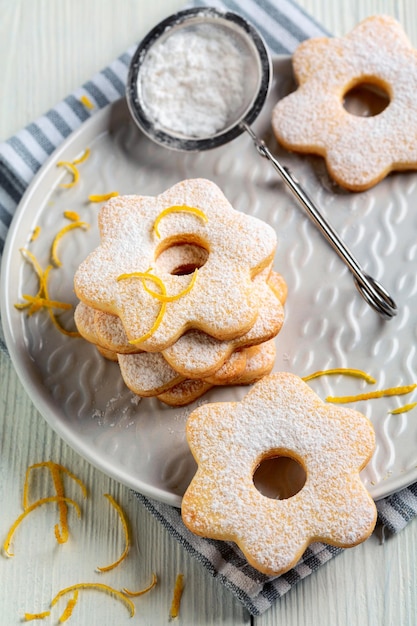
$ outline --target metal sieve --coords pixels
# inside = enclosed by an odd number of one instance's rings
[[[128,106],[133,119],[144,134],[157,143],[171,149],[183,151],[203,151],[225,144],[245,132],[250,135],[259,154],[268,159],[295,196],[310,218],[352,273],[356,287],[367,303],[385,319],[389,320],[397,314],[397,305],[382,285],[366,273],[332,227],[322,215],[289,169],[280,163],[261,139],[257,137],[250,125],[256,120],[264,105],[272,78],[272,62],[264,41],[256,29],[238,14],[218,10],[214,8],[196,8],[178,12],[159,23],[146,35],[134,53],[129,69],[126,93]],[[194,33],[214,28],[217,36],[223,36],[235,45],[244,65],[243,93],[238,107],[229,114],[221,128],[208,136],[188,135],[168,127],[155,117],[146,101],[146,92],[143,77],[149,54],[156,46],[168,41],[171,36],[181,31]]]

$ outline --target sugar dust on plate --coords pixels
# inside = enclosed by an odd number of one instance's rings
[[[241,106],[244,98],[244,62],[241,52],[230,37],[226,36],[223,32],[209,25],[203,25],[196,29],[182,29],[174,32],[164,40],[160,40],[148,51],[140,71],[140,81],[139,94],[143,107],[156,126],[190,137],[200,138],[212,136],[227,126]]]

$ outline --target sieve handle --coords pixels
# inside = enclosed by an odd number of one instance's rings
[[[250,127],[243,121],[241,126],[251,137],[259,154],[268,159],[302,205],[307,214],[352,273],[356,287],[367,303],[385,319],[389,320],[397,314],[397,305],[387,291],[373,278],[364,272],[358,262],[333,228],[322,215],[294,176],[287,167],[281,165],[262,140],[260,140]]]

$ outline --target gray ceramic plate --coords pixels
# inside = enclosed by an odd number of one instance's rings
[[[117,365],[101,359],[93,347],[78,339],[65,337],[55,329],[44,311],[29,318],[14,307],[25,292],[36,293],[37,281],[29,265],[23,261],[18,248],[29,247],[44,268],[48,262],[51,242],[57,231],[65,224],[64,210],[76,211],[92,226],[87,232],[76,230],[62,240],[59,249],[64,266],[51,275],[51,296],[76,304],[71,282],[77,265],[98,242],[96,221],[98,205],[87,202],[87,195],[115,190],[123,194],[157,194],[182,179],[202,176],[217,182],[236,209],[264,218],[277,230],[279,243],[274,267],[286,278],[289,290],[284,328],[277,338],[276,370],[287,370],[303,376],[314,371],[331,367],[363,368],[377,379],[377,385],[369,386],[364,381],[340,376],[321,378],[310,383],[320,396],[353,394],[417,381],[417,279],[416,268],[417,246],[417,173],[393,174],[373,189],[358,195],[344,192],[330,182],[321,158],[293,156],[279,149],[270,134],[271,107],[292,85],[289,59],[283,58],[274,61],[274,83],[269,99],[255,126],[284,164],[288,164],[366,269],[390,291],[399,306],[398,317],[383,323],[358,295],[348,271],[303,214],[267,162],[257,154],[248,136],[241,136],[226,146],[198,154],[172,152],[152,143],[139,132],[131,120],[123,100],[98,113],[69,138],[41,170],[22,201],[12,225],[3,258],[1,296],[2,316],[7,344],[15,366],[25,388],[42,415],[70,446],[108,475],[149,496],[177,506],[196,467],[185,442],[184,423],[193,406],[172,410],[153,399],[139,400],[123,385]],[[370,417],[377,433],[377,450],[362,477],[374,498],[380,498],[417,480],[417,410],[394,416],[389,411],[416,398],[412,395],[380,399],[350,404]],[[66,173],[55,165],[60,160],[73,160],[88,146],[92,156],[79,167],[80,183],[72,189],[61,189]],[[203,401],[239,399],[246,393],[245,387],[210,390]],[[39,225],[42,232],[36,241],[29,243],[31,231]]]

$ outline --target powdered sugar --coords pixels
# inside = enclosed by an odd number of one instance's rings
[[[180,30],[170,35],[167,39],[157,42],[146,55],[139,77],[139,93],[144,109],[158,127],[163,127],[169,131],[181,133],[188,137],[210,137],[237,119],[244,97],[244,65],[241,52],[230,38],[220,30],[208,25],[202,25],[197,28]]]

